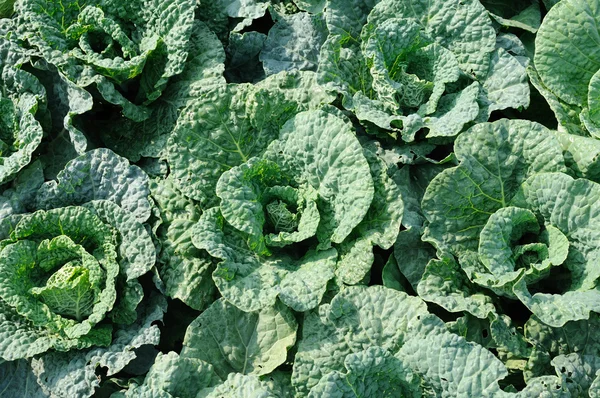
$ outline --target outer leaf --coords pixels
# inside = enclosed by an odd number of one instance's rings
[[[450,94],[441,98],[437,106],[437,111],[431,115],[423,118],[423,126],[429,128],[428,138],[439,137],[453,137],[460,133],[466,125],[476,119],[479,112],[479,107],[477,103],[477,98],[479,97],[480,87],[479,83],[474,82],[458,94]],[[405,141],[412,141],[414,138],[409,135],[403,134]]]
[[[10,361],[25,358],[29,358],[47,351],[53,347],[60,347],[66,350],[73,348],[83,348],[88,347],[93,344],[98,344],[100,341],[89,341],[83,342],[76,339],[62,339],[51,331],[44,327],[37,327],[16,313],[9,307],[2,302],[0,305],[0,338],[2,338],[0,346],[0,357],[5,360]],[[106,336],[103,341],[108,344]]]
[[[165,294],[170,297],[179,299],[189,306],[197,310],[202,310],[214,300],[215,287],[211,275],[214,270],[214,264],[207,252],[197,249],[191,242],[193,226],[200,216],[200,210],[193,201],[185,197],[175,186],[170,177],[164,180],[156,179],[150,183],[153,198],[157,204],[162,225],[158,226],[156,233],[159,238],[161,247],[158,257],[159,271],[161,278],[165,285]]]
[[[544,19],[536,37],[535,66],[544,84],[562,100],[573,105],[584,105],[587,101],[588,85],[593,76],[600,67],[600,46],[597,41],[598,33],[596,27],[600,10],[597,2],[590,0],[566,0],[552,8]]]
[[[502,364],[491,352],[476,344],[468,342],[462,338],[445,330],[440,319],[429,315],[420,322],[412,322],[409,326],[408,334],[412,336],[400,349],[396,356],[416,373],[421,375],[431,387],[437,396],[447,397],[494,396],[502,396],[498,381],[509,374]]]
[[[235,32],[231,32],[229,36],[229,42],[226,50],[228,55],[228,61],[226,65],[225,76],[228,81],[235,83],[255,83],[265,78],[265,72],[262,64],[260,60],[260,53],[264,46],[267,36],[262,33],[254,31],[250,31],[242,34]]]
[[[182,358],[174,352],[170,352],[166,354],[159,353],[154,363],[148,372],[143,384],[140,386],[135,385],[127,390],[125,397],[153,397],[157,398],[161,397],[169,398],[173,397],[182,398],[195,398],[197,393],[200,389],[212,386],[216,384],[220,381],[213,371],[212,367],[208,364],[198,359],[190,358]]]
[[[7,398],[18,396],[24,398],[41,398],[48,397],[38,384],[29,364],[26,360],[19,360],[17,361],[5,362],[0,365],[0,389],[0,397]]]
[[[205,389],[199,392],[196,398],[220,398],[225,396],[232,398],[274,398],[276,397],[269,389],[267,385],[259,380],[256,376],[250,375],[244,375],[237,373],[231,373],[223,383],[213,388]]]
[[[142,224],[132,214],[127,212],[112,202],[105,200],[94,200],[84,205],[84,207],[90,210],[96,215],[105,223],[113,227],[119,232],[120,236],[119,255],[120,253],[120,273],[126,277],[127,281],[131,281],[138,278],[150,270],[155,262],[155,250],[154,245],[148,233]]]
[[[580,120],[581,106],[572,105],[561,99],[555,94],[549,90],[542,81],[536,70],[530,65],[527,70],[529,78],[531,83],[536,89],[546,100],[548,104],[554,113],[559,123],[559,129],[564,130],[572,134],[581,135],[586,135],[582,120]]]
[[[600,371],[600,357],[596,356],[589,356],[573,354],[561,355],[556,357],[552,360],[552,364],[555,368],[557,374],[567,378],[567,386],[574,395],[580,394],[585,396],[589,391],[596,377],[596,373]]]
[[[326,16],[327,27],[331,35],[338,35],[342,36],[342,41],[346,41],[350,38],[355,39],[359,39],[361,27],[366,23],[368,14],[378,2],[378,0],[353,0],[349,2],[342,0],[331,0],[327,1],[325,17]]]
[[[224,222],[217,208],[206,210],[194,228],[192,241],[197,248],[207,250],[211,256],[222,259],[213,275],[215,283],[225,298],[243,311],[254,311],[274,305],[277,295],[287,305],[298,311],[305,311],[316,307],[323,297],[329,280],[333,278],[337,253],[335,249],[318,252],[309,252],[301,259],[293,259],[284,255],[265,258],[254,253],[247,245],[245,236]]]
[[[69,162],[63,171],[58,174],[57,181],[46,182],[40,189],[37,198],[37,207],[46,209],[61,207],[68,205],[78,205],[94,200],[108,200],[115,203],[128,212],[133,214],[139,222],[143,222],[147,220],[151,212],[149,199],[148,177],[139,167],[130,165],[128,160],[117,155],[107,149],[95,149]]]
[[[405,397],[422,397],[420,386],[420,379],[414,375],[405,367],[401,361],[394,357],[387,351],[379,347],[371,347],[366,350],[346,356],[344,364],[348,373],[334,372],[325,375],[311,391],[307,397],[333,397],[337,398],[363,396],[394,397],[400,396]]]
[[[402,198],[401,190],[396,183],[387,175],[385,162],[371,151],[365,149],[364,153],[369,164],[374,184],[374,191],[373,200],[369,209],[363,220],[357,227],[357,231],[363,238],[367,239],[376,245],[384,249],[389,249],[395,242],[399,231],[404,211],[404,204]]]
[[[138,309],[139,313],[138,321],[131,325],[119,329],[109,347],[105,348],[95,348],[84,351],[71,351],[67,353],[52,352],[32,361],[32,367],[39,383],[46,393],[56,396],[67,396],[88,397],[93,395],[95,389],[100,383],[95,371],[99,367],[107,367],[107,376],[111,376],[119,372],[137,357],[136,350],[145,345],[158,345],[160,338],[160,331],[156,323],[162,320],[167,304],[162,296],[154,296],[146,301],[146,304]]]
[[[425,271],[427,265],[435,256],[435,248],[430,244],[421,240],[422,228],[410,227],[409,229],[400,231],[394,246],[394,256],[398,264],[398,268],[402,275],[407,279],[415,290]]]
[[[533,2],[524,1],[516,5],[494,0],[484,0],[480,2],[489,10],[491,17],[495,19],[498,23],[505,27],[513,27],[536,33],[541,23],[541,16],[540,7],[537,1]]]
[[[396,291],[379,286],[368,287],[350,287],[342,291],[332,300],[331,304],[320,306],[319,314],[311,313],[305,317],[302,336],[295,359],[292,382],[299,394],[305,394],[316,385],[322,377],[333,371],[343,372],[345,356],[377,345],[394,353],[406,342],[408,324],[412,320],[422,316],[427,312],[423,302],[418,299]],[[331,352],[337,352],[334,357]]]
[[[434,302],[450,312],[458,312],[465,311],[479,318],[487,318],[490,313],[495,313],[495,308],[491,298],[480,290],[477,286],[470,281],[451,257],[447,257],[440,260],[436,259],[431,260],[427,265],[417,288],[418,295],[424,300],[430,302]]]
[[[598,357],[600,354],[600,337],[597,333],[597,329],[600,325],[600,320],[597,314],[591,314],[590,320],[572,321],[559,328],[551,327],[541,322],[537,317],[533,316],[525,323],[525,338],[535,347],[524,370],[524,375],[526,380],[530,378],[552,372],[551,359],[560,355],[567,355],[575,353],[584,356],[593,356]]]
[[[554,133],[563,147],[565,162],[569,169],[569,173],[575,177],[583,177],[596,182],[600,182],[600,140],[590,137],[580,136],[563,132]]]
[[[275,74],[281,71],[291,71],[295,70],[304,71],[316,71],[317,67],[320,48],[327,36],[327,31],[322,15],[313,15],[306,13],[298,13],[288,16],[282,15],[270,30],[260,55],[260,59],[267,75]]]
[[[487,76],[482,86],[484,95],[483,103],[486,114],[482,119],[487,120],[493,111],[510,108],[520,109],[529,107],[530,92],[526,68],[519,63],[518,59],[510,54],[504,48],[497,48],[492,54],[489,68]]]
[[[428,187],[423,199],[423,212],[430,223],[425,232],[424,239],[434,242],[440,247],[451,249],[454,254],[470,249],[476,249],[480,232],[490,215],[499,208],[506,206],[526,178],[536,173],[548,171],[565,171],[559,144],[549,131],[542,126],[531,122],[518,120],[501,120],[496,122],[478,124],[457,139],[455,146],[456,157],[461,162],[459,166],[444,171],[434,178]]]
[[[189,306],[197,310],[202,310],[213,301],[216,290],[211,275],[215,268],[214,262],[205,251],[199,250],[192,244],[192,234],[194,221],[177,219],[168,228],[166,239],[162,241],[162,251],[159,257],[161,279],[165,283],[166,295],[180,300]]]
[[[276,91],[282,94],[286,100],[299,104],[299,109],[304,110],[320,109],[326,104],[332,103],[336,98],[336,96],[317,83],[317,74],[310,71],[292,71],[288,72],[281,72],[270,76],[255,85],[271,91]]]
[[[402,220],[402,224],[408,229],[412,227],[421,228],[426,220],[421,209],[421,202],[426,189],[432,179],[444,169],[444,166],[424,164],[417,167],[413,166],[405,166],[394,172],[392,178],[396,183],[401,192],[404,205],[404,212]],[[418,148],[408,146],[400,150],[406,150],[410,155],[419,156],[412,150],[418,150]],[[392,160],[395,164],[402,161],[404,155],[397,160]],[[411,162],[407,158],[406,162]]]
[[[216,374],[223,379],[227,378],[230,373],[235,373],[261,375],[268,374],[285,361],[287,356],[287,350],[295,343],[297,324],[292,312],[280,303],[264,309],[257,313],[251,313],[243,312],[221,298],[213,304],[191,323],[187,330],[181,354],[183,358],[200,359],[212,365]]]

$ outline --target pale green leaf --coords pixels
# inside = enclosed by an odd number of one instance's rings
[[[57,181],[46,182],[40,189],[37,198],[37,207],[46,209],[60,207],[68,205],[79,205],[94,200],[105,200],[113,202],[118,205],[124,210],[134,215],[139,222],[145,222],[150,215],[151,207],[149,200],[148,176],[138,167],[130,165],[128,160],[117,155],[108,149],[97,149],[86,153],[71,161],[66,165],[64,170],[58,174]]]
[[[548,129],[538,124],[520,120],[500,120],[492,123],[483,123],[476,125],[457,139],[454,148],[456,156],[460,162],[459,166],[444,171],[435,177],[427,188],[422,204],[423,212],[430,223],[425,231],[425,240],[431,241],[440,247],[451,249],[454,254],[467,250],[475,250],[478,244],[479,234],[490,216],[498,209],[506,206],[515,194],[523,181],[534,173],[565,170],[560,145]]]
[[[182,358],[200,359],[212,365],[216,374],[224,380],[231,373],[262,375],[268,374],[286,360],[287,352],[295,342],[296,336],[297,322],[290,310],[279,302],[273,307],[267,307],[256,313],[243,312],[221,298],[215,302],[190,324],[187,330],[181,353]]]
[[[260,59],[267,75],[271,75],[283,71],[316,71],[317,67],[320,48],[327,36],[327,30],[321,14],[296,13],[288,16],[282,15],[270,30],[260,55]]]

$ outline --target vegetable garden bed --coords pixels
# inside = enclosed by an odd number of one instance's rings
[[[0,0],[0,397],[226,398],[307,397],[600,397],[600,2],[596,0],[130,0]]]

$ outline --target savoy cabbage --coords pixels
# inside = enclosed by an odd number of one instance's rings
[[[120,398],[515,397],[600,397],[600,3],[596,0],[128,0],[0,0],[0,398]]]

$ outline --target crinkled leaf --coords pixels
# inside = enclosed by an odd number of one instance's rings
[[[320,48],[327,35],[327,30],[322,15],[313,15],[306,13],[298,13],[288,16],[282,15],[270,30],[260,55],[260,59],[267,75],[275,74],[281,71],[306,71],[311,70],[316,72]]]
[[[325,292],[329,280],[333,278],[337,253],[335,249],[318,252],[309,252],[301,258],[293,259],[285,255],[266,257],[259,256],[247,246],[245,236],[227,224],[219,213],[218,207],[205,211],[199,221],[194,227],[192,241],[195,246],[206,251],[212,256],[222,260],[213,274],[213,279],[222,295],[237,307],[245,311],[254,311],[274,305],[277,295],[283,303],[298,311],[306,311],[318,305]]]
[[[51,181],[44,184],[38,192],[37,201],[37,207],[46,209],[72,205],[79,205],[94,200],[108,200],[118,205],[124,210],[134,215],[139,222],[145,222],[150,215],[151,209],[149,198],[148,176],[138,167],[130,165],[128,160],[117,155],[107,149],[96,149],[74,159],[68,163],[63,171],[58,174],[57,181]]]

